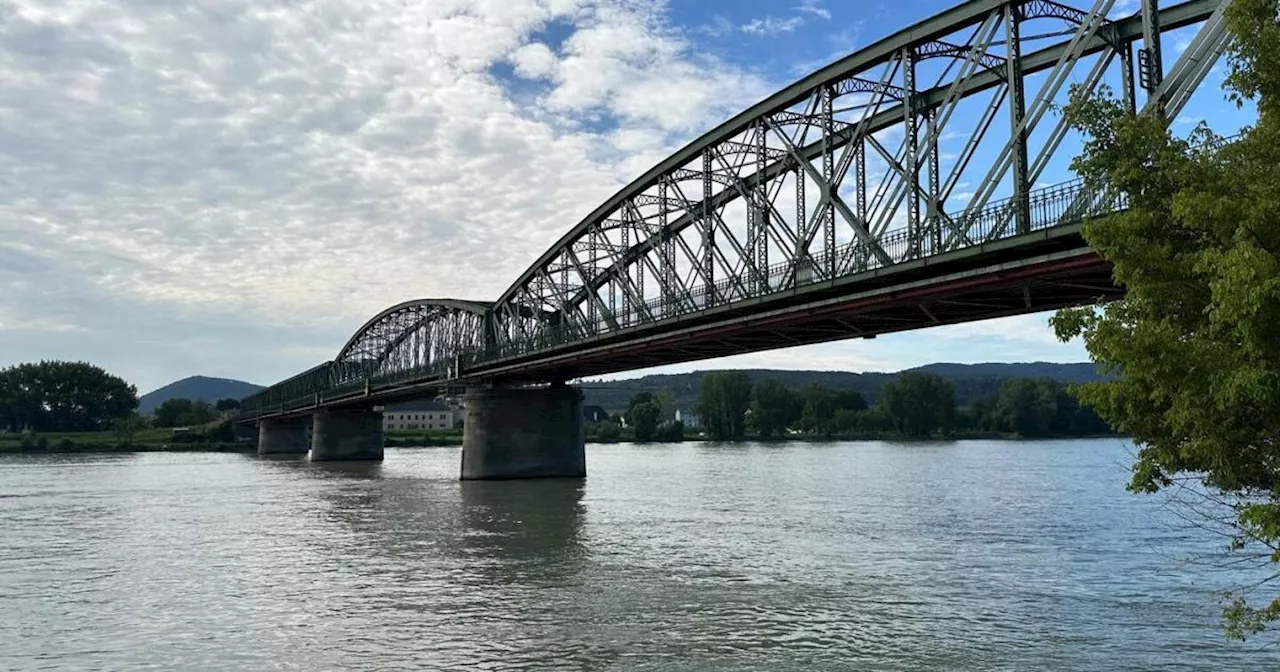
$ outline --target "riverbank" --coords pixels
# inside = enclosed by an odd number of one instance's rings
[[[1029,437],[1011,433],[985,432],[955,432],[944,435],[935,435],[923,437],[911,437],[892,432],[874,433],[832,434],[828,435],[812,434],[790,434],[783,436],[764,438],[749,434],[739,441],[768,444],[779,444],[796,442],[811,443],[821,443],[863,441],[884,441],[895,442],[928,441],[988,440],[1009,441],[1028,441],[1103,438],[1113,438],[1119,435],[1108,434],[1052,435]],[[633,437],[626,434],[616,439],[601,439],[597,437],[587,436],[587,442],[603,444],[636,443]],[[700,434],[690,434],[687,429],[682,442],[706,442],[733,443],[733,441],[719,440]]]
[[[256,445],[241,443],[212,443],[162,444],[117,444],[67,441],[53,444],[27,446],[0,444],[0,455],[11,454],[45,454],[110,453],[171,452],[188,452],[251,453],[256,452]]]
[[[130,431],[0,433],[0,454],[97,453],[164,452],[255,452],[256,442],[238,442],[233,440],[229,424],[222,420],[205,425],[186,428],[140,428]]]
[[[764,438],[749,434],[739,442],[774,443],[780,444],[796,442],[817,443],[860,441],[926,441],[993,440],[1022,441],[1100,438],[1115,436],[1110,434],[1070,435],[1057,435],[1026,437],[1011,433],[968,431],[925,437],[908,437],[896,432],[874,432],[831,434],[790,434],[783,436]],[[432,447],[462,445],[463,439],[462,430],[422,431],[389,431],[384,438],[384,447]],[[613,444],[636,443],[632,429],[625,428],[620,436],[606,438],[588,434],[585,441],[590,444]],[[678,442],[708,442],[731,443],[714,439],[686,427],[683,438]],[[672,443],[668,441],[651,441],[642,443]]]
[[[256,453],[256,441],[226,441],[212,439],[202,433],[175,433],[170,429],[147,429],[124,441],[114,432],[0,434],[0,454],[177,452]],[[767,444],[848,442],[855,441],[942,441],[975,440],[1025,441],[1095,438],[1110,438],[1116,435],[1022,437],[1017,435],[986,432],[958,432],[943,436],[912,438],[888,432],[829,435],[799,434],[763,439],[756,436],[747,436],[741,441]],[[394,431],[385,434],[383,446],[405,448],[461,446],[463,441],[462,429],[414,432]],[[609,444],[636,443],[629,430],[624,430],[624,434],[616,439],[603,439],[592,436],[586,436],[588,444]],[[683,442],[717,442],[706,436],[686,430]]]

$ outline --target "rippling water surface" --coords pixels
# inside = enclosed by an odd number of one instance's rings
[[[587,481],[459,483],[459,449],[390,449],[382,465],[334,466],[224,454],[0,457],[0,670],[387,670],[394,669],[519,670],[796,670],[1269,669],[1280,664],[1280,652],[1224,641],[1218,622],[1218,594],[1242,577],[1182,561],[1218,543],[1186,528],[1157,499],[1125,493],[1129,449],[1118,441],[905,444],[589,446]]]

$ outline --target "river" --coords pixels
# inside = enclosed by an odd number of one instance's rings
[[[1228,643],[1219,626],[1219,593],[1244,577],[1189,560],[1220,545],[1182,522],[1160,498],[1125,492],[1130,447],[1118,440],[1007,442],[589,446],[586,481],[459,483],[457,448],[390,449],[381,465],[331,466],[230,454],[45,455],[0,457],[0,670],[728,670],[1216,670],[1280,668],[1280,653],[1258,641]]]

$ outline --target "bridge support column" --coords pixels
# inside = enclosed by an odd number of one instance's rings
[[[465,396],[466,409],[461,470],[461,480],[547,478],[585,478],[585,441],[581,391],[575,387],[553,386],[548,388],[471,388]]]
[[[382,421],[382,414],[373,410],[361,409],[325,409],[315,413],[311,449],[311,461],[383,460],[384,455]]]
[[[258,422],[258,455],[302,455],[307,453],[309,449],[307,432],[310,424],[309,418],[301,418],[273,419],[265,419]]]

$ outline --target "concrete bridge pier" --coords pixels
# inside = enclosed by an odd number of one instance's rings
[[[317,461],[381,460],[384,456],[382,421],[382,413],[369,409],[322,409],[314,415],[310,460]]]
[[[233,439],[237,442],[247,443],[252,442],[256,444],[260,436],[260,430],[257,422],[251,424],[247,423],[232,423],[232,429]]]
[[[308,438],[308,431],[310,427],[310,419],[306,417],[299,418],[265,419],[258,422],[258,447],[257,454],[262,455],[302,455],[307,453],[309,449]]]
[[[582,412],[582,393],[578,388],[556,385],[546,388],[470,388],[464,397],[466,406],[461,473],[461,480],[549,478],[582,478],[586,476],[584,423]]]

